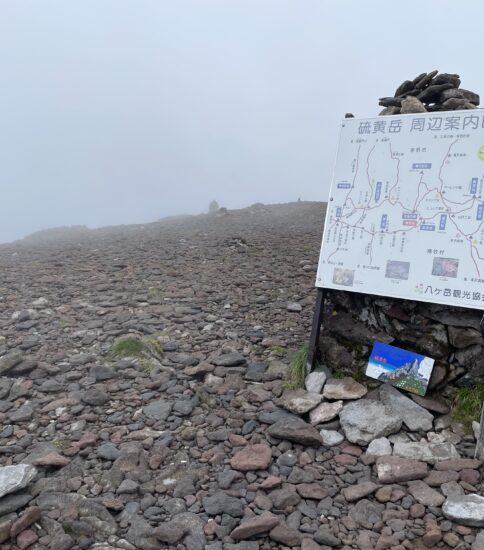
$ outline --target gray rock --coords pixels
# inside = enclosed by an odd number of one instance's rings
[[[328,446],[333,446],[338,445],[344,441],[344,436],[336,430],[331,430],[321,429],[319,433],[320,433],[324,444]]]
[[[301,312],[302,310],[302,305],[296,302],[292,302],[287,304],[286,309],[291,312]]]
[[[162,550],[165,546],[161,544],[155,536],[155,529],[145,520],[138,516],[136,516],[132,519],[130,527],[125,535],[127,540],[137,548],[145,550]]]
[[[92,406],[101,406],[105,404],[109,399],[108,395],[103,389],[96,387],[92,387],[85,391],[81,395],[81,400],[85,403]]]
[[[308,392],[315,393],[320,393],[327,379],[327,374],[321,370],[317,370],[310,373],[306,376],[305,383],[305,387]]]
[[[29,464],[18,464],[20,465],[15,465],[0,467],[0,498],[6,495],[17,491],[25,487],[35,478],[37,471],[35,467]]]
[[[173,544],[177,542],[184,536],[185,532],[185,528],[181,525],[174,521],[167,521],[160,524],[153,532],[154,536],[159,540],[166,543]]]
[[[164,399],[159,399],[151,402],[143,408],[143,413],[149,418],[163,421],[167,419],[170,414],[172,410],[173,404],[172,402]]]
[[[225,513],[233,517],[242,517],[244,508],[243,502],[239,499],[229,495],[222,491],[219,491],[214,494],[203,498],[202,501],[203,507],[206,513],[214,516],[220,514]]]
[[[258,416],[259,421],[263,423],[271,425],[283,420],[296,420],[296,421],[300,420],[299,417],[283,409],[276,409],[270,412],[262,411]]]
[[[110,379],[116,377],[116,372],[112,367],[105,365],[94,365],[90,370],[90,375],[98,381],[102,381]]]
[[[449,496],[442,506],[442,511],[445,517],[457,523],[473,527],[484,527],[484,497],[476,494],[469,494],[467,495],[457,495]]]
[[[351,442],[360,445],[366,445],[375,439],[395,433],[399,431],[401,427],[402,421],[400,417],[394,414],[380,402],[366,399],[346,404],[340,413],[340,423],[347,439]]]
[[[14,493],[16,494],[11,494],[0,499],[0,517],[16,511],[22,508],[32,500],[33,496],[29,494],[23,493]]]
[[[8,414],[10,421],[14,422],[21,422],[29,420],[33,417],[34,409],[30,403],[26,402],[17,409],[9,413]]]
[[[23,358],[22,353],[14,352],[0,357],[0,374],[4,374],[10,370],[14,367],[22,362]]]
[[[427,111],[424,105],[420,100],[415,97],[409,96],[401,101],[401,111],[400,109],[401,114],[418,113],[427,112]]]
[[[112,442],[108,442],[99,446],[96,450],[96,455],[106,460],[114,461],[121,456],[121,452],[119,450]]]
[[[407,427],[412,431],[430,431],[433,426],[433,415],[424,408],[402,393],[394,387],[388,384],[385,384],[380,387],[380,399],[390,410],[395,415],[399,415]]]
[[[239,353],[233,352],[234,353],[223,354],[216,358],[212,361],[214,365],[227,367],[234,366],[240,366],[246,364],[246,359],[243,355]]]
[[[379,456],[392,455],[392,449],[390,441],[385,437],[381,437],[383,438],[378,438],[371,441],[367,449],[366,453],[369,455]]]
[[[319,543],[331,547],[335,547],[340,546],[341,542],[331,531],[329,526],[323,525],[314,533],[314,540]]]
[[[471,550],[483,550],[484,548],[484,531],[480,531],[477,535],[472,545],[472,546]]]
[[[350,508],[349,515],[358,525],[366,529],[372,530],[375,525],[381,523],[383,513],[385,509],[384,505],[379,503],[370,501],[366,499],[362,499]]]

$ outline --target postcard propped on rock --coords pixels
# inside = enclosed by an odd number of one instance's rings
[[[434,363],[434,359],[406,350],[379,342],[375,342],[370,357],[366,371],[366,375],[377,380],[388,383],[407,391],[423,396],[426,394],[427,389]]]

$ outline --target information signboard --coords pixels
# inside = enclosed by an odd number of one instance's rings
[[[317,287],[328,288],[479,309],[484,309],[484,109],[381,117],[366,119],[346,119],[342,121],[338,152],[328,204],[316,282]]]

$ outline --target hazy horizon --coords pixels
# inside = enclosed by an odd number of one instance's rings
[[[463,88],[484,93],[484,78],[473,55],[484,7],[476,0],[470,2],[469,11],[448,0],[424,3],[410,0],[394,19],[388,2],[361,3],[354,0],[335,2],[280,0],[179,0],[173,3],[163,0],[62,2],[58,0],[8,2],[0,0],[2,11],[0,22],[0,119],[2,123],[0,137],[0,244],[47,228],[71,225],[101,226],[152,222],[167,216],[206,212],[211,199],[228,208],[241,208],[257,202],[274,203],[302,200],[327,201],[340,121],[348,111],[362,118],[379,114],[378,97],[392,95],[400,82],[432,69],[461,74]]]

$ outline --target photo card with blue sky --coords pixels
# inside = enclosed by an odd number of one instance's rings
[[[366,372],[367,376],[392,385],[407,391],[423,396],[426,394],[427,389],[434,363],[434,359],[400,348],[379,342],[375,342],[371,353]]]

